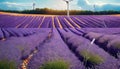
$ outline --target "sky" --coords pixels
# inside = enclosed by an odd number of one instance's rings
[[[21,10],[32,9],[32,6],[34,2],[35,4],[35,8],[49,8],[59,10],[64,10],[66,9],[66,5],[65,1],[61,0],[0,0],[0,9],[7,10]],[[120,9],[120,0],[74,0],[70,2],[70,9],[75,10],[88,10],[97,11],[110,10],[114,10],[119,11]]]

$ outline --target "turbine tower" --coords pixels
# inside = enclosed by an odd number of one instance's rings
[[[35,10],[35,3],[33,3],[33,10]]]
[[[94,13],[96,11],[95,7],[96,9],[96,5],[94,3],[93,8]]]
[[[63,0],[66,2],[67,6],[67,16],[69,17],[70,14],[69,9],[69,3],[74,0]]]
[[[36,6],[35,1],[36,0],[31,0],[33,1],[32,8],[34,11],[35,9],[35,4]]]

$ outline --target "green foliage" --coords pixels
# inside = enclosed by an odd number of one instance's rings
[[[88,61],[86,62],[90,62],[92,64],[99,64],[103,62],[105,60],[103,58],[96,54],[93,54],[87,51],[84,51],[80,52],[80,55],[83,56],[84,59]]]
[[[16,13],[29,14],[44,14],[57,15],[66,15],[66,10],[55,10],[47,8],[37,8],[34,10],[25,10],[21,11],[15,10],[0,10],[0,11],[7,12]],[[103,15],[116,14],[120,14],[120,11],[109,10],[107,11],[94,11],[96,12],[85,10],[70,10],[70,14],[73,15],[94,15],[92,14],[97,15]]]
[[[118,42],[116,42],[113,46],[113,48],[118,49],[120,49],[120,43]]]
[[[4,60],[0,60],[0,69],[17,69],[16,66],[15,62],[11,61]]]
[[[41,67],[38,69],[69,69],[69,64],[66,62],[62,60],[58,60],[56,61],[51,61],[47,62]]]

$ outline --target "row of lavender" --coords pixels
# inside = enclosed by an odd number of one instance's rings
[[[37,29],[20,29],[10,28],[6,28],[4,29],[0,29],[2,30],[0,34],[1,38],[2,36],[6,37],[5,40],[0,40],[0,69],[19,69],[24,59],[25,61],[26,57],[27,59],[28,57],[39,44],[44,43],[44,42],[47,38],[51,29],[39,29],[41,30]],[[27,34],[27,36],[23,36],[25,35]],[[10,36],[11,35],[13,36]],[[18,35],[20,36],[17,36]]]
[[[116,16],[108,16],[102,15],[104,16],[94,15],[87,15],[71,16],[70,17],[64,16],[25,16],[27,15],[23,16],[18,16],[8,15],[0,14],[0,27],[3,28],[1,27],[8,28],[16,28],[14,27],[19,28],[55,28],[53,27],[60,28],[74,28],[72,27],[79,28],[115,28],[120,27],[120,17]]]
[[[20,30],[22,29],[6,28],[5,27],[4,31],[15,33],[17,33],[12,35],[15,35],[11,37],[12,36],[7,37],[6,40],[1,40],[0,43],[0,68],[7,67],[7,69],[14,69],[21,68],[21,65],[25,59],[27,59],[34,50],[35,49],[37,49],[37,53],[35,55],[34,53],[32,58],[26,67],[28,69],[46,69],[45,65],[46,65],[47,61],[48,63],[53,62],[58,62],[58,67],[61,66],[66,67],[64,68],[59,68],[62,69],[79,69],[77,68],[83,69],[85,68],[81,61],[72,53],[64,42],[61,38],[57,30],[55,29],[24,29]],[[22,36],[16,37],[16,34],[20,34],[19,33],[23,34],[26,33],[27,30],[27,33],[32,32],[37,32],[28,36]],[[0,34],[3,34],[3,30],[2,32]],[[55,64],[53,67],[56,66]],[[7,33],[10,34],[12,33]],[[22,31],[24,32],[21,32]],[[10,66],[7,66],[8,65]]]
[[[74,32],[75,34],[73,34],[73,32],[69,29],[67,29],[63,30],[59,29],[61,36],[71,51],[74,52],[79,59],[80,61],[84,62],[85,67],[93,69],[119,69],[120,64],[119,61],[120,63],[120,58],[116,58],[113,56],[112,56],[107,52],[100,47],[98,47],[102,45],[96,44],[98,45],[90,43],[90,40],[86,39],[85,37],[88,37],[89,33],[86,33],[85,32],[84,38],[81,33],[78,34],[81,34],[81,35],[75,35],[77,34]],[[92,34],[91,37],[96,35],[94,34]],[[112,49],[111,51],[115,53],[114,49],[113,51]],[[118,47],[117,49],[120,51],[120,50]],[[114,44],[113,48],[115,46]],[[118,55],[119,57],[120,55],[120,54]],[[92,37],[91,39],[93,39]],[[118,42],[120,42],[119,40]]]
[[[113,28],[115,29],[111,28],[105,28],[107,29],[98,28],[97,29],[91,28],[85,28],[83,29],[69,29],[72,33],[82,36],[90,40],[95,39],[95,42],[98,46],[99,44],[99,47],[104,49],[104,50],[112,55],[117,58],[120,58],[120,54],[119,56],[120,52],[120,47],[119,49],[120,45],[120,41],[119,38],[120,40],[119,34],[120,36],[120,28]]]
[[[38,46],[38,53],[34,55],[34,56],[31,61],[28,65],[28,69],[80,69],[85,69],[85,67],[81,61],[79,61],[79,59],[74,55],[75,54],[71,52],[68,47],[61,38],[60,35],[56,29],[53,29],[53,33],[51,38],[48,40],[42,45]],[[49,65],[51,65],[50,63],[60,62],[60,61],[64,62],[63,64],[59,63],[57,63],[49,67]],[[48,68],[47,68],[47,64],[48,64]],[[60,66],[62,67],[59,67]]]
[[[117,36],[115,32],[119,32],[119,28],[113,29],[114,28],[106,29],[84,29],[75,29],[71,28],[57,29],[41,29],[17,29],[5,28],[7,29],[0,29],[2,30],[1,35],[6,34],[6,33],[2,32],[6,30],[7,34],[11,34],[14,36],[9,36],[5,39],[7,40],[1,40],[0,43],[0,66],[3,62],[7,61],[15,63],[15,68],[19,68],[24,60],[35,50],[33,49],[37,49],[37,53],[34,54],[28,63],[28,65],[26,65],[27,69],[45,69],[50,67],[54,69],[57,67],[57,69],[83,69],[87,68],[96,69],[119,69],[120,65],[120,57],[119,59],[120,54],[118,54],[118,51],[120,51],[119,44],[120,43],[118,39],[114,39],[118,37],[119,37],[120,33],[117,33]],[[111,39],[109,43],[107,44],[111,46],[106,46],[107,50],[102,47],[104,46],[98,43],[102,40],[104,45],[105,41],[106,43],[106,37],[107,39]],[[31,35],[26,36],[17,36],[16,38],[16,34],[19,35],[20,33],[22,34],[27,33]],[[104,34],[101,39],[101,40],[97,38],[99,37],[97,36],[102,35],[100,32],[104,33]],[[92,39],[94,39],[95,37],[95,44],[94,42],[91,44]],[[116,53],[114,54],[116,55],[112,55],[112,52]],[[96,30],[100,30],[98,31],[95,33]],[[116,30],[114,31],[110,32],[112,31],[110,30]],[[115,38],[114,36],[110,34],[114,34]],[[118,50],[113,50],[111,49],[116,49]],[[108,36],[109,33],[109,37],[107,37],[105,36]],[[89,31],[93,31],[92,33]],[[35,32],[33,33],[31,34],[31,32]],[[117,41],[117,46],[116,44]]]
[[[38,30],[40,29],[35,28],[37,29],[33,28],[35,29],[29,28],[24,29],[20,28],[19,29],[13,28],[0,28],[0,40],[9,39],[11,37],[26,37],[40,32],[42,33],[43,32],[46,30],[47,30],[47,29],[43,30],[45,29]],[[50,29],[48,29],[48,30],[49,30]],[[46,31],[46,32],[47,32],[48,31]]]

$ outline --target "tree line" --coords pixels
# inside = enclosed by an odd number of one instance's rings
[[[28,14],[42,14],[55,15],[65,15],[68,13],[66,11],[68,10],[55,10],[47,8],[37,8],[34,10],[24,10],[20,11],[16,10],[0,10],[0,11],[5,12],[17,13]],[[111,10],[103,11],[97,11],[83,10],[70,10],[70,15],[103,15],[116,14],[120,14],[120,11]]]

